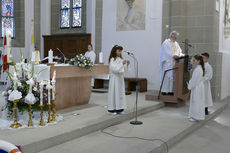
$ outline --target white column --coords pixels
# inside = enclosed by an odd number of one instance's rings
[[[41,12],[41,16],[40,14],[41,18],[40,17],[41,21],[41,26],[40,24],[41,28],[41,37],[40,35],[41,41],[40,43],[41,47],[40,45],[41,51],[41,58],[44,58],[44,42],[43,35],[50,35],[51,33],[51,0],[41,0],[41,8],[40,6]]]

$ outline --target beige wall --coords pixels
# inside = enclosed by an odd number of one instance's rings
[[[222,62],[222,55],[219,51],[219,14],[216,10],[216,0],[164,0],[163,5],[163,23],[162,25],[163,33],[162,37],[165,38],[171,30],[176,30],[180,33],[180,37],[178,41],[181,43],[187,38],[194,47],[189,51],[189,55],[193,55],[201,53],[205,51],[206,52],[210,53],[211,57],[210,59],[210,63],[213,67],[214,71],[214,75],[211,83],[213,95],[214,99],[220,99],[221,89]],[[165,29],[166,25],[168,25],[171,27],[169,29]],[[181,47],[184,48],[184,44],[181,44]]]

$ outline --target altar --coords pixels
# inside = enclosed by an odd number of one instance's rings
[[[105,75],[109,74],[109,67],[105,65],[97,65],[89,69],[84,69],[74,66],[51,66],[50,71],[50,78],[52,78],[53,72],[56,71],[56,109],[58,110],[75,106],[81,105],[88,104],[91,94],[91,80],[92,76],[99,75]]]

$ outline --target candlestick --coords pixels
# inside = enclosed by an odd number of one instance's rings
[[[30,103],[29,105],[29,116],[28,127],[34,126],[33,125],[32,118],[32,114],[31,107],[32,107]]]
[[[14,128],[18,128],[22,126],[22,125],[18,123],[17,118],[17,103],[20,101],[18,100],[14,100],[13,104],[14,102],[14,123],[9,127]]]
[[[48,104],[48,123],[51,123],[51,104]]]
[[[44,105],[40,105],[39,108],[40,106],[41,115],[40,124],[38,125],[42,126],[45,126],[43,118],[43,111]]]
[[[55,94],[55,99],[53,100],[52,101],[53,108],[52,121],[56,121],[56,96]]]

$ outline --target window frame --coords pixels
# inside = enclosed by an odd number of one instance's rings
[[[13,19],[13,36],[12,34],[11,39],[14,39],[16,34],[15,29],[15,25],[16,27],[15,22],[15,0],[11,0],[13,1],[13,5],[12,14],[14,15],[10,16],[3,16],[2,13],[2,7],[3,3],[2,5],[2,0],[0,2],[0,6],[1,8],[0,9],[1,13],[0,11],[1,15],[1,20],[0,18],[1,22],[0,24],[1,26],[1,33],[0,31],[1,35],[1,38],[4,38],[3,34],[2,30],[3,32],[3,26],[2,28],[3,24],[2,26],[3,18],[5,18]]]
[[[70,0],[70,7],[68,8],[64,8],[63,10],[62,5],[62,0],[60,0],[60,7],[59,5],[60,9],[59,22],[59,29],[71,29],[82,28],[82,9],[83,5],[82,7],[83,0],[81,0],[81,4],[80,8],[79,6],[74,7],[73,4],[74,0]],[[70,13],[69,20],[69,27],[62,27],[61,22],[62,24],[62,11],[64,10],[69,10],[69,15]],[[80,9],[81,23],[81,25],[79,26],[73,26],[74,10],[75,9]]]

